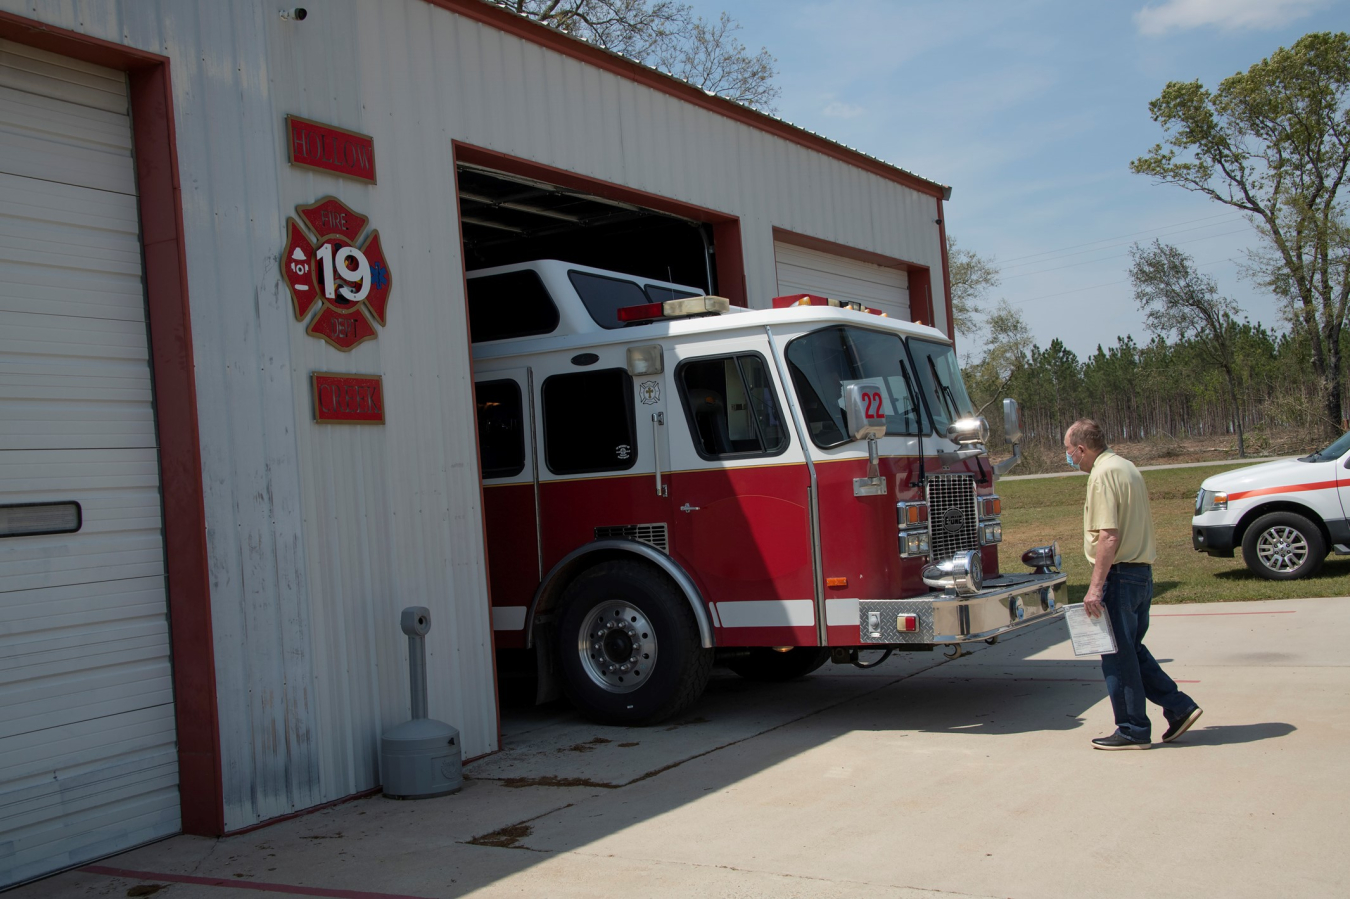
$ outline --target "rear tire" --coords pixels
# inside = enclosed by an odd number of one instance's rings
[[[726,664],[733,672],[748,680],[763,682],[784,682],[804,677],[821,667],[830,657],[830,648],[810,647],[795,647],[786,652],[779,652],[770,648],[758,647],[750,650],[749,655],[733,659]]]
[[[584,716],[600,724],[636,726],[653,725],[682,711],[699,698],[709,680],[714,652],[702,647],[696,621],[684,595],[662,574],[642,562],[615,561],[604,563],[582,574],[564,590],[558,632],[558,656],[565,695]]]
[[[1244,536],[1242,547],[1244,562],[1253,573],[1271,580],[1290,580],[1309,576],[1321,568],[1327,554],[1327,546],[1319,527],[1307,518],[1293,512],[1273,512],[1260,517],[1249,526]]]

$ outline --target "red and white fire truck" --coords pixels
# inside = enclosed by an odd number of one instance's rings
[[[876,315],[857,305],[809,296],[776,298],[773,309],[749,311],[686,287],[548,259],[470,272],[468,284],[493,623],[499,654],[531,650],[539,664],[542,698],[555,683],[583,713],[601,722],[643,724],[669,717],[699,697],[716,660],[749,678],[788,679],[808,673],[830,659],[858,664],[860,650],[922,650],[986,640],[1060,613],[1065,580],[1054,544],[1025,553],[1026,571],[1001,572],[998,547],[1003,535],[994,471],[984,449],[989,427],[974,414],[950,340],[933,328]],[[1010,441],[1018,438],[1016,403],[1004,401]]]

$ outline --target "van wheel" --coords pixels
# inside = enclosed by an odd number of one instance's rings
[[[1244,562],[1252,572],[1268,579],[1279,580],[1291,580],[1311,575],[1321,567],[1327,554],[1326,543],[1318,527],[1306,517],[1290,512],[1273,512],[1260,517],[1247,529],[1242,544]]]
[[[562,595],[563,610],[558,631],[559,660],[566,696],[583,715],[600,724],[649,726],[678,713],[700,698],[710,676],[714,652],[701,646],[697,624],[685,598],[666,577],[641,562],[611,561],[587,571],[570,584]]]
[[[727,666],[738,675],[749,680],[764,682],[781,682],[793,680],[810,674],[823,665],[830,657],[830,648],[808,647],[795,647],[783,653],[770,648],[758,647],[750,650],[749,654],[727,662]]]

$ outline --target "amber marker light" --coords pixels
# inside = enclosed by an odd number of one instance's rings
[[[840,588],[847,587],[848,581],[846,577],[835,577],[833,578],[827,578],[825,583],[827,587],[836,588]]]

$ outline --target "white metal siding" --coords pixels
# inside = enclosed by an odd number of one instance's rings
[[[910,317],[907,272],[776,241],[775,246],[778,296],[806,293],[842,300],[855,301],[887,313],[890,317],[908,321]]]
[[[776,226],[942,270],[935,200],[886,179],[419,0],[310,0],[305,22],[281,20],[276,3],[199,0],[0,0],[0,9],[171,58],[202,447],[226,827],[234,828],[376,786],[378,734],[407,717],[406,640],[396,626],[403,605],[427,604],[434,620],[428,643],[431,714],[461,728],[466,757],[496,749],[496,715],[453,161],[456,140],[739,216],[751,305],[766,306],[777,290],[772,229]],[[277,268],[285,218],[296,206],[331,192],[378,226],[394,276],[388,328],[347,355],[307,336],[295,321]],[[287,166],[283,119],[288,113],[374,135],[379,177],[377,187]],[[308,375],[317,370],[383,374],[388,424],[383,427],[320,427],[309,422]]]
[[[74,500],[83,506],[83,527],[77,534],[0,539],[0,887],[173,833],[179,829],[176,746],[166,609],[160,497],[126,81],[122,74],[0,41],[0,403],[0,504]]]

